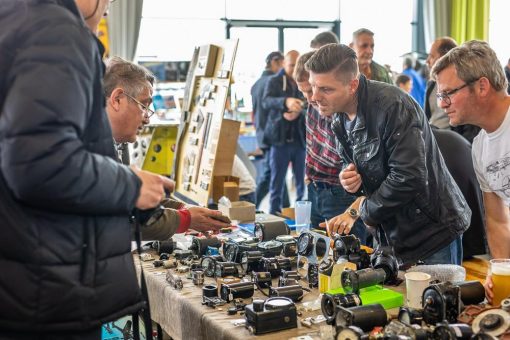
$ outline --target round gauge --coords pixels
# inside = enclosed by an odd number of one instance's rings
[[[304,232],[299,236],[297,243],[298,243],[298,254],[304,256],[312,255],[311,254],[313,250],[313,237],[310,233]]]
[[[254,235],[259,241],[263,241],[264,237],[264,232],[262,227],[263,225],[259,223],[255,223],[254,231]]]
[[[224,255],[225,259],[229,262],[234,262],[237,256],[238,249],[238,245],[236,244],[229,244],[226,248],[224,252]]]
[[[271,297],[266,300],[265,305],[266,309],[279,309],[289,307],[293,305],[294,304],[291,299],[283,297]]]
[[[221,262],[221,256],[217,255],[218,256],[207,256],[203,257],[200,264],[205,273],[206,276],[210,277],[214,276],[215,269],[216,263],[219,259]]]

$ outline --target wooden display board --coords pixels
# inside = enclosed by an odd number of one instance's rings
[[[228,97],[234,60],[238,44],[238,40],[228,40],[223,43],[200,46],[195,51],[188,76],[186,93],[180,130],[177,142],[177,149],[175,165],[176,196],[206,207],[213,193],[214,179],[218,177],[231,175],[239,132],[240,122],[223,118],[226,101]]]

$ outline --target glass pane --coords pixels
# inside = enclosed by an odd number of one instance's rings
[[[489,36],[489,42],[491,46],[495,51],[500,61],[504,65],[506,65],[510,57],[510,45],[508,42],[508,13],[510,13],[510,2],[507,0],[491,0],[490,7]]]
[[[147,18],[180,18],[209,19],[218,19],[225,16],[224,0],[192,0],[180,1],[158,0],[144,0],[143,7],[142,17]],[[130,0],[122,0],[126,2]]]
[[[296,50],[302,54],[311,51],[310,44],[311,40],[318,34],[328,30],[323,28],[319,29],[310,29],[298,28],[294,29],[286,28],[284,31],[284,47],[286,52],[290,50]]]
[[[226,17],[232,19],[245,19],[272,20],[276,19],[291,20],[329,21],[337,20],[339,11],[338,8],[338,1],[326,0],[316,0],[312,3],[308,0],[264,0],[250,1],[226,0]]]
[[[392,70],[402,72],[402,60],[401,55],[410,52],[412,48],[412,29],[411,25],[413,12],[413,1],[405,0],[391,0],[391,7],[388,1],[358,0],[342,0],[340,6],[341,34],[340,38],[341,43],[348,44],[352,41],[352,32],[360,28],[365,28],[369,29],[375,33],[374,38],[375,45],[374,60],[381,65],[387,64],[391,66]]]
[[[225,23],[220,20],[176,19],[158,19],[142,18],[141,25],[136,56],[140,60],[179,61],[190,61],[195,47],[201,45],[224,41],[225,37]]]
[[[235,83],[232,88],[236,101],[242,101],[243,107],[241,110],[251,111],[251,98],[250,91],[251,87],[260,76],[265,67],[265,59],[270,52],[278,50],[278,30],[274,28],[248,28],[240,27],[231,29],[231,39],[239,38],[239,43],[236,57],[234,65],[234,70],[233,74]]]

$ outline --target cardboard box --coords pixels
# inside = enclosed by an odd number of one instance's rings
[[[242,201],[231,202],[232,206],[230,208],[224,205],[220,204],[218,206],[218,210],[222,212],[223,214],[228,216],[232,220],[236,220],[240,222],[255,222],[255,205],[251,203]]]

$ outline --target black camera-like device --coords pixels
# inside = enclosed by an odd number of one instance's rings
[[[229,276],[239,276],[239,273],[238,264],[233,262],[216,262],[215,265],[215,277],[221,277],[223,278]]]
[[[263,254],[259,251],[247,251],[245,252],[244,252],[241,258],[241,266],[245,274],[249,274],[248,273],[261,271],[260,266],[261,260],[263,256]]]
[[[346,328],[350,326],[356,326],[367,332],[371,331],[375,327],[383,327],[388,323],[388,319],[385,309],[379,304],[371,304],[364,306],[358,306],[347,308],[341,306],[337,306],[337,312],[335,322],[337,328]]]
[[[459,315],[464,308],[464,305],[476,304],[481,303],[484,299],[484,289],[481,283],[476,281],[455,282],[457,283],[446,282],[433,284],[425,289],[422,296],[423,306],[423,319],[427,324],[434,325],[445,320],[450,323],[455,323]]]
[[[354,235],[344,235],[336,234],[333,239],[333,258],[336,263],[340,257],[356,265],[357,269],[363,269],[371,267],[370,257],[366,250],[361,249],[361,244],[359,239]]]
[[[235,299],[242,298],[240,299],[251,298],[254,293],[254,286],[252,282],[237,282],[239,283],[225,284],[221,285],[220,293],[221,299],[225,300],[225,301],[229,302]]]
[[[291,285],[293,286],[273,287],[269,287],[269,296],[272,297],[277,296],[289,298],[293,301],[296,302],[300,301],[303,297],[303,290],[301,286],[299,285]]]
[[[362,288],[370,287],[378,284],[382,285],[386,278],[386,272],[382,268],[378,269],[367,268],[360,270],[355,271],[348,269],[344,270],[341,275],[341,284],[345,292],[350,293],[354,292],[354,293],[358,294]]]
[[[245,308],[245,315],[246,321],[245,326],[251,333],[256,335],[278,331],[297,327],[297,310],[295,304],[291,299],[283,297],[273,297],[266,300],[254,300],[252,304],[247,305]]]
[[[191,246],[189,248],[193,253],[193,254],[198,256],[200,257],[205,255],[207,251],[208,247],[212,247],[217,248],[221,247],[221,242],[217,237],[205,238],[193,237]]]
[[[333,294],[326,293],[322,295],[321,304],[321,309],[324,316],[328,324],[334,324],[339,305],[348,308],[362,305],[362,302],[360,298],[357,294],[341,294],[343,293]]]
[[[226,260],[232,262],[241,263],[243,253],[247,251],[254,251],[258,250],[257,246],[259,242],[258,238],[253,237],[251,238],[243,238],[231,239],[227,241],[223,244],[223,254]]]
[[[271,273],[272,278],[276,278],[280,276],[282,270],[289,271],[291,270],[291,263],[290,259],[281,257],[275,257],[267,258],[263,257],[260,261],[260,267],[261,271],[267,272]]]
[[[202,257],[200,264],[201,268],[203,269],[206,276],[209,277],[214,277],[216,273],[216,263],[219,262],[223,262],[223,257],[220,255],[209,255],[211,256],[206,256]]]
[[[283,243],[279,241],[273,240],[269,240],[271,241],[266,241],[258,243],[257,250],[258,250],[262,253],[264,257],[273,257],[278,256],[282,253],[283,247]]]
[[[278,285],[280,287],[293,285],[297,285],[300,283],[297,281],[301,280],[301,277],[297,271],[292,271],[282,270],[279,278]]]
[[[297,242],[295,238],[293,236],[289,235],[279,235],[281,236],[277,236],[275,240],[281,242],[283,246],[282,251],[282,255],[286,257],[293,257],[297,256]]]
[[[390,247],[379,247],[371,256],[371,264],[374,269],[383,269],[387,275],[383,284],[396,284],[400,283],[400,281],[397,276],[398,276],[398,267],[399,267],[397,259],[393,251]]]
[[[263,222],[265,223],[257,222],[255,223],[254,232],[254,236],[260,240],[258,241],[267,241],[274,240],[277,236],[284,235],[290,235],[290,229],[287,224],[283,221],[272,221],[270,222]]]

